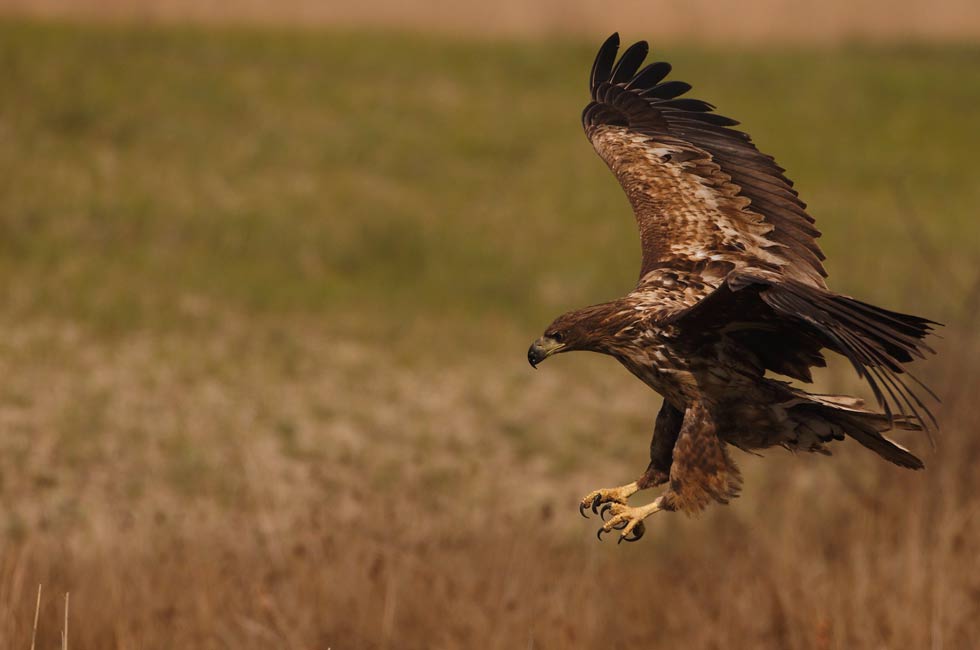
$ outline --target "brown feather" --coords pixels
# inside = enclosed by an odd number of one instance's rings
[[[697,514],[713,501],[725,503],[739,495],[742,482],[741,474],[729,456],[725,445],[718,437],[714,420],[701,403],[695,403],[687,410],[673,453],[673,463],[670,470],[669,489],[664,495],[665,502],[669,507],[691,514]]]
[[[628,49],[629,62],[614,64],[618,38],[605,43],[594,65],[591,90],[593,101],[583,110],[583,123],[588,139],[619,180],[631,202],[639,227],[643,254],[640,277],[659,267],[678,265],[686,267],[696,263],[727,263],[731,269],[752,268],[774,270],[807,284],[824,288],[823,254],[816,243],[819,232],[810,225],[814,221],[773,158],[759,152],[746,134],[727,127],[735,122],[711,113],[712,106],[703,101],[675,98],[691,88],[688,84],[671,80],[646,89],[644,79],[624,77],[623,71],[639,68],[638,54],[646,52],[646,44]]]

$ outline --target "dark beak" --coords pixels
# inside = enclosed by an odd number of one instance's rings
[[[546,356],[541,349],[536,346],[536,344],[532,344],[529,349],[527,355],[528,361],[531,366],[536,369],[536,367]]]
[[[564,344],[560,343],[549,337],[541,337],[532,344],[528,351],[528,362],[534,368],[545,359],[564,347]]]

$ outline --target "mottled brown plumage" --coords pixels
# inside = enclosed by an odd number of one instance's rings
[[[934,323],[923,318],[887,311],[828,290],[816,228],[792,185],[773,158],[758,151],[747,135],[733,128],[738,122],[714,113],[710,103],[681,97],[691,86],[679,81],[663,81],[672,68],[662,61],[639,69],[649,49],[645,42],[634,44],[616,61],[619,39],[614,33],[599,50],[590,77],[591,100],[581,116],[586,135],[628,195],[639,230],[642,253],[640,277],[635,290],[618,300],[572,311],[557,318],[527,352],[533,366],[555,353],[584,349],[610,355],[665,398],[651,443],[649,467],[635,483],[588,494],[580,508],[613,513],[599,533],[621,528],[621,538],[632,541],[643,534],[643,518],[661,509],[697,513],[712,502],[726,502],[738,494],[742,479],[727,447],[753,450],[776,446],[828,454],[827,443],[849,436],[893,463],[918,470],[922,461],[881,434],[890,429],[927,430],[936,423],[927,407],[906,382],[904,364],[931,351],[924,342]],[[824,348],[845,356],[870,386],[883,412],[868,411],[857,398],[811,394],[765,375],[769,371],[809,383],[812,367],[825,365]],[[667,483],[664,494],[646,507],[630,508],[625,501],[633,492]]]

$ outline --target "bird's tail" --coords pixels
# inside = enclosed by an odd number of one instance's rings
[[[908,416],[894,416],[865,409],[862,399],[847,396],[806,394],[807,400],[791,409],[798,433],[809,433],[817,436],[819,440],[842,439],[845,434],[885,459],[899,466],[912,469],[924,469],[924,463],[907,449],[884,436],[883,433],[892,429],[922,431],[924,426],[916,419]]]

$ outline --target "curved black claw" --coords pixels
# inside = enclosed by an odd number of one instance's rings
[[[608,532],[603,528],[599,528],[597,532],[597,539],[602,542],[602,538],[601,536],[603,533]]]
[[[597,494],[593,499],[591,506],[591,510],[592,510],[594,514],[599,514],[597,509],[601,502],[601,495]]]
[[[579,511],[583,518],[589,519],[588,518],[588,516],[586,512],[586,506],[584,503],[580,503],[579,506]]]
[[[636,542],[644,536],[645,532],[645,527],[641,521],[632,531],[632,537],[628,536],[622,536],[618,539],[617,544],[618,544],[624,541],[631,542]]]
[[[605,503],[599,512],[599,515],[602,520],[605,521],[605,516],[608,511],[612,508],[612,503]]]
[[[625,529],[629,522],[627,521],[623,521],[618,524],[612,527],[616,530],[620,530]]]

